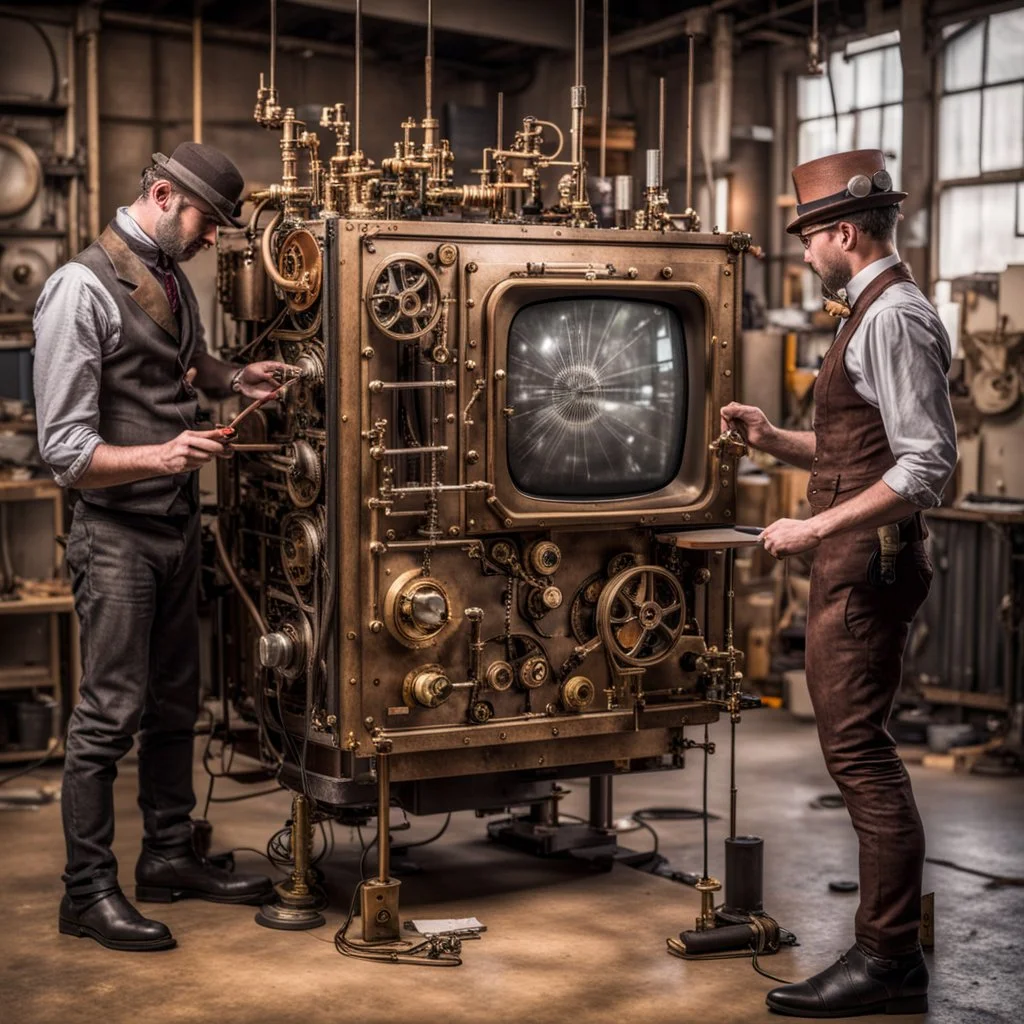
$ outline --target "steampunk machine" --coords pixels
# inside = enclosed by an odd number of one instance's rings
[[[745,447],[736,435],[718,435],[719,409],[736,395],[744,233],[701,233],[694,212],[669,213],[658,150],[648,156],[649,178],[633,229],[597,229],[583,156],[582,3],[577,0],[577,52],[569,151],[557,126],[527,116],[508,142],[500,124],[472,185],[453,183],[452,152],[432,111],[432,29],[428,27],[425,114],[403,122],[393,153],[376,163],[361,150],[361,8],[358,3],[354,108],[325,107],[319,126],[337,139],[334,153],[321,156],[318,139],[278,98],[272,47],[269,84],[261,81],[254,117],[280,137],[282,179],[258,194],[247,228],[219,232],[219,295],[233,323],[223,354],[238,362],[278,358],[300,371],[239,423],[234,459],[220,468],[219,558],[236,591],[221,639],[224,675],[236,707],[257,722],[266,754],[295,796],[293,830],[296,870],[260,923],[298,928],[317,923],[305,852],[311,805],[323,816],[377,804],[378,876],[361,885],[362,949],[399,942],[398,881],[390,877],[387,809],[394,800],[413,813],[530,805],[532,814],[504,825],[506,839],[558,849],[556,778],[591,776],[593,821],[572,833],[575,845],[610,841],[610,775],[683,765],[687,746],[711,750],[705,727],[724,713],[740,719],[742,654],[732,642],[732,548],[757,539],[733,528],[735,466]],[[553,202],[544,194],[549,168],[558,174]],[[718,886],[706,873],[705,916]]]

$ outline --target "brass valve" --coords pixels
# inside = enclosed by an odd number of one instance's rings
[[[709,446],[709,450],[721,460],[728,458],[734,458],[738,459],[748,454],[749,448],[744,436],[737,429],[731,428],[724,432]]]

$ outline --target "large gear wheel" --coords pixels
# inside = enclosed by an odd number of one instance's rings
[[[659,663],[669,656],[678,643],[685,621],[685,599],[681,583],[670,571],[657,566],[641,565],[626,569],[610,580],[601,592],[596,611],[597,629],[606,651],[618,663],[629,666],[646,668]]]
[[[434,272],[425,261],[412,254],[396,254],[383,262],[371,275],[366,295],[367,312],[373,325],[389,338],[401,341],[415,340],[430,332],[437,324],[442,312],[440,285]]]

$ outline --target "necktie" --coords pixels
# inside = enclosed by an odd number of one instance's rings
[[[157,272],[163,286],[172,314],[177,316],[180,308],[180,297],[176,280],[174,274],[173,263],[165,253],[160,252],[157,258],[156,266]]]

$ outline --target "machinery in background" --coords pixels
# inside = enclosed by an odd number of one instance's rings
[[[393,802],[414,813],[531,805],[531,813],[491,830],[494,837],[544,853],[582,846],[612,846],[610,775],[682,766],[692,741],[684,732],[757,704],[741,694],[743,656],[733,638],[733,550],[757,539],[733,529],[735,467],[746,445],[718,431],[718,410],[735,395],[745,233],[700,234],[695,215],[667,216],[658,179],[633,230],[596,229],[583,158],[582,4],[577,1],[577,58],[569,158],[557,126],[526,117],[512,139],[484,151],[476,184],[454,184],[451,151],[432,114],[432,27],[428,24],[425,117],[404,121],[393,154],[375,164],[361,149],[361,3],[356,3],[356,87],[352,121],[343,103],[324,108],[320,124],[337,138],[335,152],[321,160],[318,138],[278,101],[272,52],[269,85],[261,82],[254,117],[281,135],[282,179],[257,195],[247,229],[220,231],[218,294],[233,323],[222,354],[237,362],[279,358],[300,371],[240,424],[232,462],[222,465],[216,543],[236,596],[221,613],[222,680],[237,710],[257,723],[267,764],[296,794],[295,822],[308,821],[307,800],[328,817],[377,804],[378,876],[361,886],[363,945],[340,944],[355,955],[399,940],[398,882],[390,877],[387,807]],[[276,909],[261,912],[260,924],[294,929],[321,923],[304,868],[297,868]],[[591,776],[592,822],[570,831],[559,827],[555,779]],[[555,202],[545,202],[544,175],[558,173]],[[300,823],[293,843],[309,841]]]

